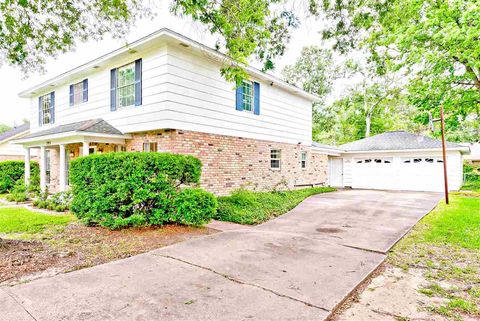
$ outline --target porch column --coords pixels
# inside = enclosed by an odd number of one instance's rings
[[[46,150],[45,146],[41,146],[40,149],[40,187],[42,192],[44,192],[45,191],[47,186],[46,183]]]
[[[59,147],[59,154],[60,152],[59,159],[59,190],[61,191],[65,191],[66,189],[66,149],[64,144],[60,144]]]
[[[87,142],[83,142],[83,155],[81,156],[88,156],[89,154],[89,143]]]
[[[24,148],[25,166],[25,172],[24,176],[25,184],[27,187],[30,183],[30,148],[26,147]]]

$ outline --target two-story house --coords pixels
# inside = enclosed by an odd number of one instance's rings
[[[30,98],[30,135],[16,141],[25,147],[25,160],[30,159],[31,149],[39,149],[42,188],[48,187],[50,191],[65,190],[68,186],[68,161],[83,155],[121,151],[182,153],[197,156],[203,162],[201,186],[218,194],[226,194],[239,187],[269,190],[280,184],[286,184],[291,188],[308,185],[320,185],[326,183],[329,148],[312,145],[312,104],[318,97],[249,66],[246,70],[251,78],[237,88],[222,78],[220,68],[231,61],[225,55],[168,29],[162,29],[150,35],[20,93],[20,97]],[[26,175],[28,180],[30,170],[26,161]]]

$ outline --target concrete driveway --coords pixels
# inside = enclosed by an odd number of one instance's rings
[[[441,198],[441,194],[355,190],[323,194],[311,197],[290,212],[276,219],[256,227],[230,231],[204,237],[160,249],[141,255],[103,265],[8,288],[0,288],[0,320],[222,320],[323,320],[363,280],[384,260],[385,254],[417,221],[431,210]]]

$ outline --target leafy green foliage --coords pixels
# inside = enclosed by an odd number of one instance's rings
[[[14,187],[11,191],[6,197],[7,200],[11,202],[24,202],[28,200],[29,196],[27,192],[27,188],[24,183],[24,182],[20,180],[16,183]]]
[[[454,140],[480,140],[480,66],[480,7],[477,0],[436,1],[396,0],[383,1],[367,0],[339,1],[323,0],[323,6],[316,8],[325,12],[331,23],[325,24],[324,37],[336,41],[335,48],[344,53],[353,48],[366,48],[370,53],[371,60],[376,62],[380,69],[390,73],[397,73],[407,84],[409,101],[420,111],[415,120],[423,124],[428,124],[428,111],[432,112],[434,117],[438,117],[440,104],[445,107],[447,133],[447,138]]]
[[[298,19],[289,11],[271,9],[281,1],[278,0],[222,0],[218,1],[202,0],[198,1],[182,0],[174,0],[172,10],[175,14],[190,16],[193,20],[198,21],[207,26],[212,34],[219,35],[223,43],[217,42],[218,47],[224,45],[227,55],[232,58],[234,62],[226,62],[221,71],[226,80],[240,84],[241,80],[249,77],[243,68],[248,65],[248,59],[253,55],[263,62],[264,70],[272,69],[274,65],[273,58],[283,53],[290,38],[289,30],[298,25]]]
[[[46,227],[56,225],[62,226],[67,224],[74,219],[72,215],[52,215],[33,212],[24,208],[0,208],[0,233],[21,233],[25,232],[32,233],[44,230]]]
[[[40,194],[38,198],[33,201],[33,206],[40,208],[52,210],[58,212],[64,212],[70,209],[73,198],[71,191],[65,191],[63,192],[58,192],[50,196],[49,197],[48,192],[44,192]]]
[[[70,179],[73,195],[71,210],[86,224],[93,225],[97,224],[114,229],[129,226],[158,225],[183,219],[182,223],[191,224],[188,218],[176,217],[176,207],[180,203],[174,201],[179,194],[181,186],[199,183],[201,172],[201,163],[198,159],[191,156],[165,153],[110,153],[79,158],[71,162]],[[184,209],[180,212],[183,216],[189,205],[185,205]],[[199,192],[190,197],[201,196]],[[199,222],[200,218],[196,218],[193,222]],[[202,205],[202,198],[197,201]],[[189,199],[186,194],[183,199]]]
[[[0,193],[8,192],[14,187],[17,182],[23,183],[24,177],[24,173],[25,165],[24,161],[5,161],[0,163]],[[39,185],[39,168],[38,163],[34,162],[30,163],[31,172],[31,176],[30,185],[32,185],[32,188]]]
[[[464,164],[464,176],[465,182],[463,187],[462,185],[462,190],[471,190],[475,191],[480,192],[480,165],[476,164],[470,164],[466,162]]]
[[[218,204],[216,198],[213,194],[198,188],[185,188],[176,197],[173,204],[175,209],[174,220],[176,222],[187,225],[200,226],[208,222],[212,219],[216,212]]]
[[[3,124],[0,124],[0,134],[1,134],[7,131],[11,130],[11,127],[7,125]]]
[[[70,51],[75,47],[77,40],[86,41],[90,39],[100,40],[107,32],[117,36],[125,35],[132,23],[138,18],[150,14],[142,1],[134,0],[116,0],[112,1],[94,0],[59,1],[53,0],[35,0],[27,1],[7,0],[0,2],[0,59],[21,67],[26,71],[32,69],[38,69],[45,63],[46,57],[54,57],[59,53]]]
[[[218,197],[218,209],[215,218],[220,220],[233,222],[241,224],[256,224],[264,222],[272,218],[283,214],[292,209],[309,196],[321,193],[334,191],[336,189],[329,187],[317,187],[287,191],[265,192],[255,192],[243,189],[236,190],[229,196]]]

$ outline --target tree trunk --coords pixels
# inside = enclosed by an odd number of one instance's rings
[[[369,113],[367,113],[365,121],[366,121],[365,137],[369,137],[370,136],[371,126],[371,114]]]

